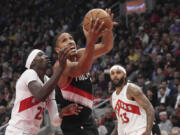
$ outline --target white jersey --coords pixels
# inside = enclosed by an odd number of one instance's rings
[[[44,76],[44,83],[42,82],[35,71],[31,69],[27,69],[20,77],[17,82],[16,85],[16,97],[13,109],[12,110],[11,118],[9,122],[9,128],[6,129],[11,129],[10,127],[14,128],[15,129],[23,131],[23,134],[28,134],[37,135],[40,130],[40,125],[42,121],[43,115],[43,113],[47,105],[48,101],[52,100],[53,97],[55,100],[55,92],[52,92],[51,94],[46,101],[47,102],[40,102],[37,100],[35,98],[31,93],[28,87],[28,83],[35,80],[37,81],[43,86],[45,82],[49,79],[47,76]]]
[[[117,91],[113,92],[112,97],[112,104],[113,108],[115,111],[117,117],[118,123],[118,134],[121,135],[123,130],[124,134],[130,134],[137,131],[138,130],[144,129],[144,132],[147,124],[146,113],[144,109],[135,101],[129,100],[127,97],[126,92],[127,94],[127,89],[130,83],[127,83],[123,88],[121,92],[117,95],[116,92]]]

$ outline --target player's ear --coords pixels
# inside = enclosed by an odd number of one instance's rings
[[[59,53],[60,49],[59,47],[55,47],[56,54],[57,53]]]

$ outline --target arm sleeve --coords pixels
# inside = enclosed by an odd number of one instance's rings
[[[48,101],[47,102],[47,108],[49,113],[50,121],[51,119],[51,124],[56,127],[60,125],[62,120],[63,119],[60,119],[58,110],[57,105],[55,98],[55,91],[53,91],[49,97]]]

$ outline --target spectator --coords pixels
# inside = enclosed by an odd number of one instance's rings
[[[180,19],[176,19],[175,22],[175,24],[172,24],[170,27],[170,32],[173,34],[180,34]]]
[[[7,102],[4,98],[3,94],[0,93],[0,106],[7,106],[8,103]]]
[[[165,112],[160,112],[159,115],[160,117],[160,121],[159,126],[161,131],[165,131],[169,134],[170,134],[172,127],[172,123],[171,123],[169,119],[168,121],[168,117],[167,112],[163,111]]]
[[[6,113],[6,107],[4,106],[0,106],[0,126],[4,125],[4,124],[8,123],[10,117],[8,113]]]
[[[110,135],[113,130],[115,125],[114,124],[114,119],[112,111],[110,108],[107,108],[105,111],[105,115],[101,120],[101,125],[104,125],[107,129],[108,132],[107,135]]]
[[[176,109],[180,103],[180,83],[177,87],[178,93],[173,96],[171,97],[173,97],[171,101],[171,106]]]
[[[101,87],[97,87],[97,89],[96,87],[94,91],[95,91],[94,97],[94,101],[93,104],[96,105],[97,105],[102,102],[103,102],[104,98],[103,92]]]
[[[180,118],[177,117],[176,114],[172,114],[171,116],[170,114],[170,120],[174,128],[175,127],[180,127]]]
[[[154,90],[153,92],[153,88],[151,89],[147,89],[146,91],[146,95],[149,100],[150,101],[154,108],[158,105],[157,100],[157,91],[156,94]]]
[[[100,125],[99,119],[97,118],[95,118],[95,121],[97,125],[98,129],[99,135],[107,135],[107,131],[108,132],[106,127],[104,125]]]
[[[180,128],[178,127],[173,127],[171,131],[171,135],[179,135],[180,133]]]
[[[141,26],[140,25],[139,30],[138,36],[142,42],[144,48],[149,42],[149,37],[147,33],[145,33],[144,28],[145,27]]]
[[[168,87],[168,83],[167,80],[162,80],[161,85],[162,89],[163,87],[165,91],[165,95],[168,96],[170,95],[171,91],[172,90]],[[158,98],[162,96],[160,96],[160,91],[158,91]]]
[[[163,81],[161,80],[164,80],[164,75],[162,71],[162,68],[158,67],[154,73],[153,79],[153,83],[155,84],[159,84]]]
[[[165,93],[165,88],[161,86],[160,86],[158,91],[159,95],[158,100],[158,105],[160,105],[160,103],[164,103],[167,107],[168,105],[169,98]]]

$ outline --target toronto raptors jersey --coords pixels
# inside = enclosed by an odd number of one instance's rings
[[[61,128],[62,126],[62,129],[72,128],[78,126],[79,126],[86,122],[89,118],[91,114],[92,110],[93,103],[92,86],[90,79],[90,75],[88,72],[87,74],[81,75],[81,76],[69,79],[69,81],[66,86],[62,87],[61,88],[61,95],[58,99],[61,105],[61,107],[67,106],[69,104],[73,103],[77,103],[82,106],[83,106],[83,108],[79,114],[80,115],[67,116],[63,118]],[[70,127],[69,128],[69,123],[72,126]],[[58,87],[57,89],[59,89]]]
[[[118,121],[118,131],[119,135],[122,135],[119,133],[123,131],[121,130],[124,130],[125,135],[138,130],[139,129],[145,128],[147,123],[146,117],[146,113],[144,109],[135,101],[129,100],[126,95],[128,87],[130,83],[127,83],[123,88],[121,92],[120,92],[117,96],[116,91],[112,94],[112,104],[113,108],[115,111]]]
[[[43,86],[45,82],[49,79],[46,75],[44,78],[44,83],[42,82],[35,71],[31,69],[29,69],[25,71],[18,80],[16,84],[16,97],[13,109],[12,110],[11,118],[9,122],[9,126],[16,129],[21,130],[25,133],[28,134],[34,134],[36,135],[38,133],[40,129],[40,125],[42,121],[43,115],[44,110],[46,106],[46,102],[40,102],[35,99],[35,98],[31,93],[28,87],[28,83],[32,81],[37,81]],[[53,93],[54,95],[56,94],[54,93]]]

